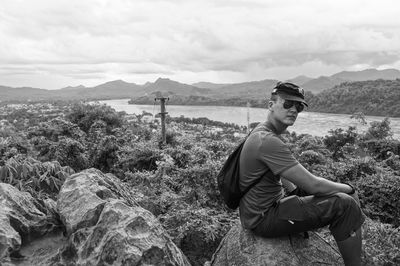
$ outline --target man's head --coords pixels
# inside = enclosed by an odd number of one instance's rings
[[[295,101],[300,102],[306,106],[308,107],[308,105],[306,101],[305,100],[305,96],[304,89],[292,83],[286,82],[278,82],[276,86],[274,88],[271,94],[271,99],[273,99],[274,95],[278,95],[281,98],[285,100]]]
[[[304,90],[298,86],[294,84],[285,82],[286,83],[278,83],[273,90],[271,95],[271,99],[268,104],[269,111],[268,120],[273,123],[273,124],[278,131],[282,131],[287,127],[293,125],[297,118],[299,112],[303,111],[304,106],[308,106],[304,98]]]

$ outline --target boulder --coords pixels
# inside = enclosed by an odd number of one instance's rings
[[[60,191],[57,203],[57,207],[62,221],[64,222],[69,239],[68,243],[53,260],[53,264],[102,265],[190,265],[187,259],[172,241],[154,215],[137,204],[134,197],[119,180],[110,174],[106,175],[95,169],[88,169],[67,178]]]
[[[221,242],[211,261],[210,265],[217,266],[232,266],[236,265],[240,266],[244,265],[249,266],[260,266],[264,265],[273,266],[278,266],[331,265],[344,265],[339,253],[336,249],[326,242],[314,232],[309,232],[310,237],[306,239],[303,235],[294,235],[290,237],[270,238],[264,238],[256,236],[250,231],[243,229],[239,223],[230,230]]]
[[[0,259],[8,256],[13,253],[18,253],[23,242],[29,242],[31,238],[43,235],[52,230],[52,229],[56,222],[52,214],[48,214],[43,206],[28,193],[19,191],[17,188],[5,183],[0,183]]]

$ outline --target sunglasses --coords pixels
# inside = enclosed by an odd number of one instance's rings
[[[304,105],[300,102],[288,100],[285,100],[283,104],[284,109],[289,109],[294,106],[295,106],[296,109],[298,113],[302,112],[304,109]]]

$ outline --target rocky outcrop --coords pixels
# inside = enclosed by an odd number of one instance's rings
[[[285,266],[324,265],[343,265],[343,262],[338,252],[323,240],[314,232],[310,232],[310,238],[306,239],[301,235],[293,236],[289,240],[289,237],[275,238],[262,238],[256,236],[249,231],[243,229],[239,224],[230,230],[223,240],[215,253],[211,262],[212,266],[240,266],[244,265],[249,266],[260,266],[264,265],[273,266]]]
[[[60,191],[57,203],[57,207],[61,218],[66,227],[69,240],[68,245],[54,258],[53,263],[85,265],[190,265],[187,259],[171,240],[155,217],[148,211],[138,206],[134,197],[122,186],[121,182],[111,175],[106,175],[95,169],[89,169],[69,177],[65,182]]]
[[[54,218],[51,213],[47,213],[45,208],[27,192],[21,192],[16,188],[8,184],[0,183],[0,259],[19,252],[19,250],[23,242],[29,242],[31,238],[37,237],[43,235],[52,230],[55,224]],[[49,201],[48,204],[52,204]]]

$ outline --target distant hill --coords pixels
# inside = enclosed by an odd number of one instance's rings
[[[343,71],[338,73],[331,76],[331,78],[335,78],[348,81],[357,81],[378,80],[376,79],[393,80],[399,78],[400,78],[400,71],[396,69],[387,69],[383,70],[369,69],[365,69],[367,70],[349,72],[351,71]]]
[[[232,85],[230,84],[219,84],[208,82],[197,82],[199,83],[194,83],[190,85],[200,88],[209,89],[217,89],[225,86]]]
[[[252,106],[265,106],[265,102],[278,80],[274,79],[269,79],[238,83],[231,83],[221,84],[206,82],[200,82],[192,84],[185,84],[165,78],[160,78],[153,82],[148,82],[144,85],[140,85],[119,80],[112,81],[92,87],[86,87],[81,85],[74,87],[68,87],[58,90],[46,90],[42,89],[25,87],[21,88],[13,88],[4,86],[0,86],[0,101],[31,101],[76,100],[97,100],[130,98],[132,103],[149,104],[153,104],[155,96],[170,97],[170,104],[216,105],[246,106],[249,101]],[[287,80],[303,87],[311,97],[315,97],[324,91],[349,82],[371,80],[394,80],[400,77],[400,71],[395,69],[378,70],[374,69],[367,69],[362,71],[345,71],[337,73],[331,76],[322,76],[314,79],[306,76],[300,76]],[[352,85],[347,87],[355,89]]]
[[[314,79],[303,75],[300,76],[298,76],[294,78],[287,80],[289,82],[296,84],[300,86],[304,86],[302,85],[312,80]]]
[[[326,89],[328,89],[347,81],[362,81],[382,79],[387,80],[391,80],[400,79],[400,71],[395,69],[375,70],[377,69],[367,69],[360,71],[343,71],[335,74],[331,76],[322,76],[315,79],[310,80],[302,84],[302,87],[306,90],[310,91],[315,94],[320,92]]]
[[[306,82],[301,86],[307,91],[309,91],[315,94],[316,94],[322,91],[333,87],[342,83],[343,82],[348,81],[343,79],[323,76],[320,77],[315,79],[310,80]]]
[[[328,89],[316,95],[309,97],[308,101],[311,111],[333,113],[341,113],[352,114],[356,112],[361,112],[366,115],[400,117],[400,79],[392,80],[380,80],[345,82],[330,89]]]

